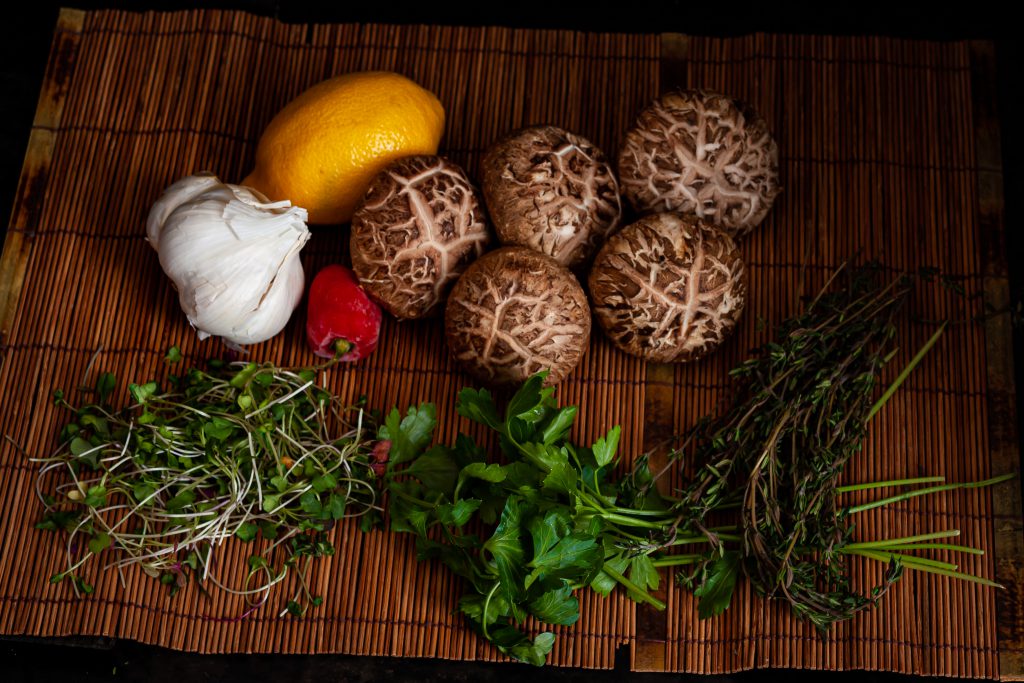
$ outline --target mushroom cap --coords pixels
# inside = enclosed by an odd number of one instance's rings
[[[537,372],[548,370],[546,385],[558,383],[576,367],[588,345],[591,323],[590,311],[583,289],[570,271],[550,257],[522,247],[505,247],[486,254],[469,267],[454,287],[446,305],[445,330],[449,349],[458,363],[482,382],[495,386],[508,386],[521,383]]]
[[[622,210],[618,182],[604,154],[589,141],[555,126],[538,126],[518,130],[495,143],[487,152],[482,163],[482,189],[499,240],[502,244],[524,246],[553,257],[559,262],[571,268],[588,261],[610,233],[618,227]]]
[[[780,190],[778,183],[778,148],[763,119],[752,110],[720,94],[704,90],[672,91],[661,96],[639,114],[638,119],[627,133],[617,163],[624,194],[638,212],[679,211],[693,214],[726,230],[734,237],[743,236],[764,219]]]
[[[665,213],[646,216],[612,236],[598,254],[589,275],[589,285],[597,321],[611,341],[626,353],[657,362],[685,362],[705,355],[721,344],[734,329],[745,304],[746,288],[744,264],[732,238],[719,228],[688,215]]]
[[[362,286],[389,312],[401,319],[423,318],[437,312],[449,286],[483,252],[489,239],[484,208],[464,171],[449,160],[436,156],[422,155],[401,158],[390,164],[375,177],[353,217],[350,242],[352,264]]]

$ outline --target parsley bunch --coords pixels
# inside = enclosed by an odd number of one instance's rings
[[[662,609],[666,606],[647,592],[659,586],[659,574],[647,551],[634,547],[646,530],[660,530],[673,519],[667,507],[625,508],[617,506],[618,488],[609,478],[618,462],[618,425],[588,448],[567,440],[578,408],[557,406],[552,388],[543,388],[544,373],[530,378],[511,399],[502,415],[487,390],[464,389],[458,396],[457,413],[495,431],[506,463],[489,462],[486,451],[468,436],[460,435],[453,446],[437,445],[428,448],[436,420],[432,404],[411,408],[404,417],[394,409],[379,430],[379,439],[391,441],[388,481],[391,530],[414,533],[419,559],[437,559],[466,581],[468,587],[458,606],[473,628],[508,656],[541,666],[554,642],[554,634],[545,631],[532,638],[518,627],[528,615],[546,624],[569,626],[579,619],[579,602],[572,592],[586,587],[606,596],[620,584],[633,599]],[[697,536],[676,538],[677,543],[705,543],[707,539]]]

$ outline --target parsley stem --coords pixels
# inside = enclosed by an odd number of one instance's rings
[[[872,541],[867,541],[852,543],[843,547],[843,550],[858,549],[862,549],[883,548],[891,546],[896,546],[937,539],[955,537],[960,535],[959,530],[946,530],[930,533],[891,539],[883,539]]]
[[[485,639],[490,640],[487,625],[488,625],[487,616],[489,609],[489,605],[494,594],[500,585],[500,581],[496,581],[494,585],[487,595],[485,601],[481,617],[481,627]]]
[[[985,578],[957,571],[929,565],[916,563],[907,561],[907,557],[899,560],[908,568],[976,583],[983,585],[1001,589],[1005,587],[998,583]],[[892,559],[883,553],[878,553],[871,551],[862,551],[857,553],[867,558],[888,563]]]
[[[652,596],[645,590],[641,588],[611,567],[609,563],[605,563],[602,568],[604,572],[627,589],[637,599],[653,606],[659,610],[667,609],[664,603]]]
[[[904,551],[927,550],[946,550],[952,552],[961,552],[974,555],[982,556],[986,553],[984,550],[968,546],[944,543],[914,543],[888,547],[884,549]]]
[[[846,514],[856,514],[868,510],[904,501],[914,497],[945,491],[970,488],[981,488],[1002,483],[1016,477],[1015,473],[1007,474],[981,481],[969,482],[962,482],[928,487],[906,492],[901,494],[851,507],[846,509]]]
[[[433,508],[434,504],[415,497],[407,493],[396,487],[390,489],[390,493],[406,500],[412,503],[429,508]]]
[[[706,556],[697,554],[686,554],[682,555],[674,555],[652,560],[652,564],[657,567],[666,567],[693,564],[701,561]]]
[[[895,559],[907,566],[924,566],[942,569],[950,571],[957,571],[958,565],[951,563],[884,550],[871,549],[849,550],[844,549],[845,554],[860,555],[874,559],[882,559],[886,561]]]
[[[941,476],[932,476],[928,477],[923,477],[883,481],[841,486],[836,487],[836,492],[840,494],[886,487],[898,487],[926,483],[938,483],[945,482],[945,477]]]
[[[665,524],[649,521],[636,519],[628,516],[615,513],[602,511],[597,515],[612,523],[624,526],[631,527],[652,529],[661,531],[665,529]]]
[[[938,328],[929,339],[918,351],[909,363],[904,367],[896,378],[888,387],[882,395],[873,405],[869,411],[864,421],[869,422],[873,417],[885,404],[897,390],[922,360],[935,344],[943,333],[949,321],[943,321]]]
[[[665,544],[668,546],[684,545],[704,543],[710,542],[707,536],[698,536],[678,538],[674,539],[671,543]],[[738,542],[742,540],[741,536],[737,534],[719,533],[715,533],[719,540],[726,541]]]

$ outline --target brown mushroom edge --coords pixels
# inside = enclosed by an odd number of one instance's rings
[[[446,305],[445,332],[449,348],[455,360],[468,372],[482,382],[493,387],[512,387],[543,370],[549,371],[545,384],[551,385],[560,382],[578,365],[588,346],[591,327],[590,309],[582,287],[570,271],[550,257],[522,247],[504,247],[486,254],[469,267],[453,288]]]
[[[716,348],[731,334],[744,307],[746,292],[745,266],[734,242],[725,232],[694,217],[666,212],[644,217],[611,237],[595,258],[588,280],[596,319],[608,338],[624,352],[655,362],[686,362],[702,357]]]
[[[626,136],[618,158],[619,179],[625,196],[637,212],[679,211],[695,215],[726,230],[733,237],[742,236],[762,222],[780,191],[778,176],[778,147],[764,119],[752,109],[721,94],[705,90],[678,90],[665,93],[642,111]]]
[[[613,170],[601,150],[584,138],[554,126],[535,126],[514,131],[490,146],[482,162],[482,191],[499,240],[502,244],[523,246],[548,255],[569,268],[574,268],[589,261],[608,235],[619,226],[622,212],[620,192]]]
[[[422,155],[397,159],[375,176],[354,215],[351,227],[350,248],[353,269],[364,289],[390,313],[400,319],[424,318],[439,312],[448,289],[473,261],[482,255],[490,239],[485,210],[463,169],[443,157]]]

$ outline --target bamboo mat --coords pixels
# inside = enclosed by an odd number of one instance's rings
[[[693,365],[647,367],[595,337],[582,365],[558,390],[562,401],[582,404],[576,436],[586,442],[619,422],[624,454],[635,454],[658,431],[680,430],[715,407],[732,366],[765,337],[758,320],[777,321],[797,310],[799,290],[821,282],[829,268],[861,250],[895,268],[938,266],[994,300],[1005,294],[1005,257],[1000,261],[999,170],[990,135],[978,137],[979,121],[992,124],[977,82],[992,70],[986,47],[861,38],[748,37],[723,39],[482,28],[363,25],[287,25],[237,12],[133,13],[64,11],[60,19],[0,268],[0,431],[33,455],[53,450],[61,416],[49,399],[53,388],[73,389],[98,347],[96,367],[113,371],[124,383],[160,375],[165,349],[176,344],[192,363],[223,352],[217,341],[197,342],[143,234],[146,211],[165,185],[203,168],[236,182],[250,169],[258,135],[277,110],[306,87],[333,74],[370,68],[401,71],[437,93],[448,114],[443,151],[475,175],[482,152],[499,135],[522,124],[552,122],[585,135],[613,156],[636,112],[668,84],[716,88],[749,102],[766,117],[780,144],[783,193],[765,224],[740,245],[749,266],[750,303],[738,333],[717,355]],[[611,668],[617,648],[630,645],[635,669],[715,673],[770,666],[882,670],[973,677],[1020,675],[1020,632],[1013,615],[1021,593],[1019,493],[1012,483],[999,491],[962,492],[912,501],[859,519],[858,537],[898,536],[956,527],[962,540],[990,552],[963,560],[962,569],[1011,581],[1008,593],[909,572],[877,609],[839,626],[826,641],[781,606],[758,600],[743,583],[732,608],[715,620],[697,621],[693,598],[667,581],[668,612],[652,615],[621,596],[582,595],[580,623],[559,631],[552,664]],[[197,652],[346,653],[487,660],[499,658],[452,614],[461,587],[441,567],[416,562],[410,538],[343,526],[334,532],[337,554],[314,565],[313,583],[327,602],[304,619],[278,618],[271,607],[241,621],[242,603],[218,593],[209,601],[191,587],[174,598],[140,572],[120,587],[114,574],[95,575],[95,595],[76,601],[67,585],[47,584],[62,559],[55,537],[31,529],[40,512],[32,493],[33,466],[7,441],[0,448],[0,633],[40,635],[103,634]],[[952,480],[979,479],[1007,469],[1016,452],[1008,420],[1014,415],[1004,324],[954,326],[874,422],[864,453],[849,466],[847,482],[938,473]],[[448,361],[440,323],[387,322],[376,355],[329,374],[331,388],[350,401],[365,393],[378,409],[430,399],[438,405],[440,439],[469,428],[454,412],[456,391],[469,381]],[[252,349],[252,357],[287,364],[310,364],[300,310],[282,336]],[[345,258],[346,229],[317,229],[303,256],[308,272]],[[952,299],[922,296],[913,305],[922,316],[964,315]],[[932,331],[908,322],[901,331],[904,362]],[[238,578],[248,552],[237,543],[223,578]],[[860,568],[865,587],[880,578],[880,567],[868,562]]]

